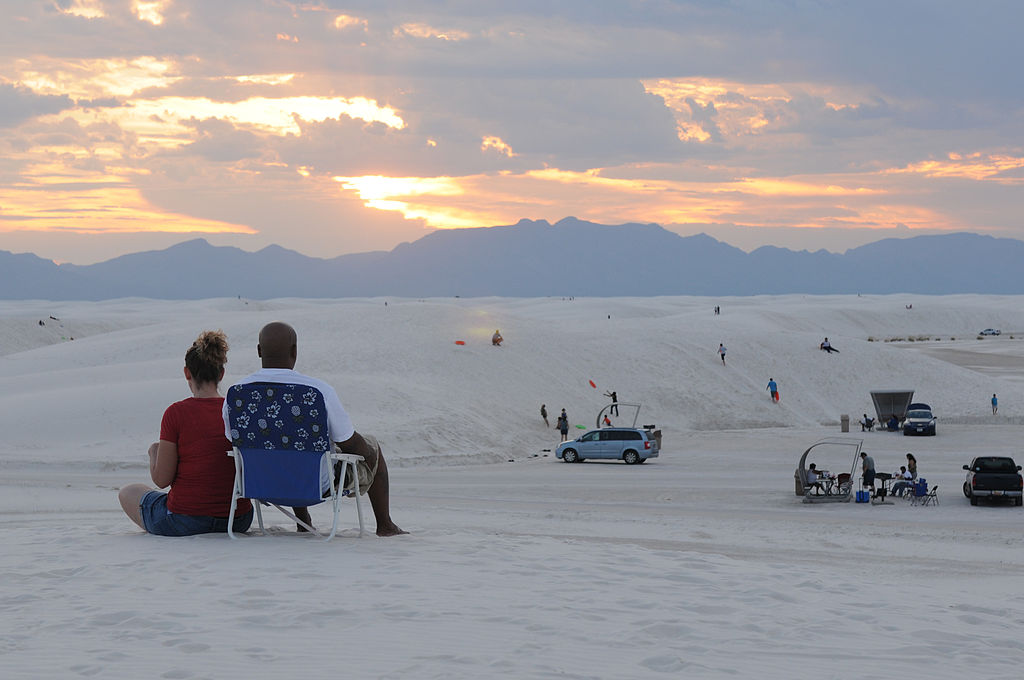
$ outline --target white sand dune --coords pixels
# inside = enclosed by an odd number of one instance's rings
[[[0,664],[6,677],[292,677],[308,669],[383,678],[568,678],[857,676],[868,673],[1015,676],[1024,656],[1021,509],[969,505],[960,492],[961,465],[980,452],[1024,456],[1024,308],[1014,296],[889,296],[531,300],[311,300],[167,302],[128,300],[94,303],[0,302],[0,408],[5,426],[0,446],[0,567]],[[223,535],[163,540],[140,533],[118,509],[115,488],[147,477],[144,448],[156,438],[163,408],[188,394],[181,372],[183,352],[202,328],[224,328],[231,343],[227,383],[256,369],[256,331],[274,318],[290,322],[300,332],[299,369],[334,383],[359,430],[380,436],[392,468],[393,516],[412,535],[393,539],[342,537],[326,545],[294,535],[228,541]],[[928,481],[940,485],[940,506],[802,505],[792,491],[792,473],[802,449],[821,437],[839,435],[839,415],[870,412],[869,389],[910,387],[940,415],[938,437],[913,439],[890,433],[854,433],[886,471],[913,450]],[[644,405],[640,419],[664,430],[663,456],[642,467],[600,462],[565,466],[547,453],[559,439],[538,417],[541,402],[553,415],[565,406],[574,424],[591,426],[607,390]],[[783,402],[772,405],[764,388],[770,376],[778,380]],[[826,334],[842,354],[827,355],[816,348]],[[977,330],[992,326],[1005,331],[999,338],[976,339]],[[507,338],[501,349],[489,346],[495,327]],[[339,641],[356,640],[347,666]],[[1000,395],[1000,415],[991,417],[988,399]],[[715,355],[719,341],[729,348],[725,367]],[[852,461],[825,460],[834,472]]]

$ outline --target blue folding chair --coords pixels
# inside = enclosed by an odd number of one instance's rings
[[[360,536],[365,534],[359,484],[355,463],[363,460],[362,456],[334,452],[323,395],[313,386],[262,382],[231,386],[226,398],[233,451],[228,454],[234,458],[235,478],[228,527],[229,538],[237,538],[231,529],[237,500],[243,498],[252,499],[261,533],[266,534],[260,505],[272,505],[307,530],[327,540],[336,535],[341,502],[346,495],[355,496]],[[295,516],[287,507],[307,507],[326,502],[332,502],[333,518],[331,530],[326,536]],[[346,477],[352,479],[352,489],[344,489]],[[329,489],[324,490],[323,477],[329,478]]]

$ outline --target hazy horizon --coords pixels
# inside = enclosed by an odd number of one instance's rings
[[[84,266],[104,262],[121,256],[153,251],[161,251],[193,240],[204,240],[215,247],[234,247],[250,253],[257,252],[270,246],[278,246],[312,258],[331,259],[339,255],[326,255],[315,250],[308,252],[277,242],[267,243],[228,238],[218,234],[189,233],[185,234],[168,234],[165,245],[162,238],[148,245],[148,239],[122,241],[122,247],[115,252],[97,250],[93,256],[89,256],[90,251],[79,253],[75,259],[57,260],[35,251],[12,249],[0,246],[0,250],[5,250],[14,254],[28,254],[52,261],[56,264],[70,264]],[[730,239],[708,233],[708,229],[674,229],[659,225],[683,237],[703,234],[748,253],[766,245],[770,245],[795,251],[812,251],[821,250],[841,254],[851,249],[887,238],[911,238],[925,234],[907,230],[891,234],[857,234],[865,240],[843,248],[811,248],[799,243],[790,244],[786,241],[798,241],[798,235],[782,236],[774,243],[753,242],[745,247],[741,243],[752,241],[753,237]],[[416,241],[436,230],[430,230],[409,241],[401,242],[390,248],[340,253],[344,255],[372,252],[389,252],[399,245]],[[136,242],[141,243],[137,250],[129,246]],[[487,228],[513,225],[481,225]],[[621,226],[603,224],[600,226]],[[557,220],[549,223],[556,224]]]

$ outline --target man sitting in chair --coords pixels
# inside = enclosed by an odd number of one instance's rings
[[[378,536],[390,536],[408,533],[400,528],[391,520],[389,506],[389,479],[387,467],[378,442],[371,435],[363,436],[356,432],[334,389],[323,381],[294,371],[297,357],[297,334],[290,325],[280,322],[272,322],[261,328],[257,349],[263,368],[236,384],[263,382],[309,385],[320,391],[323,396],[327,411],[330,437],[344,453],[356,454],[364,457],[364,462],[357,464],[361,490],[368,495],[376,519]],[[293,511],[297,518],[311,525],[308,509],[296,507]],[[224,421],[228,423],[227,408],[225,404]]]
[[[816,468],[816,463],[811,463],[806,471],[807,487],[808,490],[814,489],[816,495],[820,495],[823,490],[824,490],[822,484],[819,480],[822,475]]]

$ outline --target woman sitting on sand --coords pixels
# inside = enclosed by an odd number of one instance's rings
[[[223,399],[218,392],[218,385],[223,376],[228,346],[225,334],[220,331],[204,331],[185,354],[184,376],[194,397],[174,403],[165,410],[161,423],[160,440],[149,447],[151,481],[159,488],[171,487],[167,494],[140,483],[126,486],[119,491],[119,501],[127,516],[149,533],[166,536],[180,536],[216,532],[226,532],[233,487],[234,463],[227,453],[232,447],[226,438],[222,411]],[[233,528],[236,533],[249,529],[253,515],[250,501],[241,499],[238,506]]]

